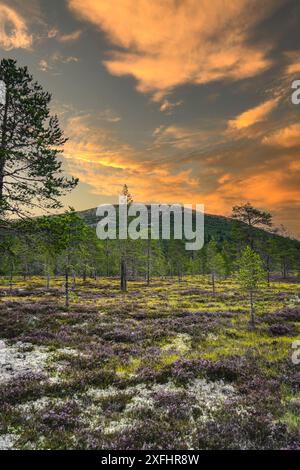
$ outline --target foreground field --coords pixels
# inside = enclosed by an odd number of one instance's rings
[[[127,295],[120,294],[118,280],[104,279],[77,284],[71,296],[72,306],[67,310],[63,307],[62,279],[55,279],[49,292],[45,291],[43,279],[34,278],[26,282],[19,280],[10,290],[3,279],[0,289],[0,448],[39,449],[136,449],[300,448],[300,392],[300,366],[292,362],[292,353],[296,357],[295,342],[300,340],[300,284],[276,282],[259,294],[256,304],[256,330],[249,329],[248,300],[231,280],[219,285],[214,296],[207,277],[189,278],[179,283],[175,280],[155,280],[149,288],[142,282],[130,283]]]

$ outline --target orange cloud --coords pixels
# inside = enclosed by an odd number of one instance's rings
[[[0,7],[0,45],[4,50],[9,51],[13,49],[27,49],[31,47],[32,43],[32,35],[29,34],[27,26],[24,18],[20,15],[12,8],[2,4]]]
[[[300,204],[300,192],[297,184],[291,184],[290,177],[285,171],[273,169],[269,171],[264,171],[260,174],[246,175],[242,177],[238,177],[232,174],[225,174],[220,178],[218,187],[213,191],[206,194],[203,198],[206,207],[206,211],[217,214],[226,214],[230,215],[230,210],[233,205],[243,202],[250,201],[257,207],[264,209],[270,210],[274,217],[275,224],[287,223],[294,233],[300,235],[300,223],[297,216],[299,212]],[[295,162],[291,162],[289,168],[296,172],[295,179],[299,181],[300,173],[300,166]]]
[[[77,161],[85,162],[92,165],[97,164],[113,168],[125,169],[129,165],[134,169],[134,162],[132,156],[134,152],[129,146],[119,143],[112,133],[106,130],[90,125],[91,116],[87,114],[73,117],[68,120],[66,128],[66,133],[69,137],[69,141],[65,144],[64,156],[68,159],[73,159]]]
[[[217,190],[217,194],[238,199],[243,200],[246,198],[263,206],[271,208],[290,200],[296,201],[300,203],[300,192],[298,188],[291,188],[285,184],[286,174],[280,170],[270,170],[272,171],[267,171],[260,175],[252,175],[240,179],[234,178],[230,181],[228,181]]]
[[[267,136],[263,139],[263,143],[267,145],[273,146],[277,146],[287,148],[291,148],[300,146],[300,123],[296,123],[281,129]]]
[[[263,103],[242,113],[234,119],[229,121],[229,128],[234,129],[240,130],[241,129],[247,128],[259,122],[264,121],[277,105],[278,101],[278,98],[274,98],[266,101]]]
[[[161,103],[160,110],[161,112],[165,112],[167,114],[172,114],[172,110],[177,107],[181,106],[183,103],[182,99],[176,102],[171,102],[167,99],[165,99],[162,104]]]
[[[121,186],[125,182],[130,185],[132,191],[140,201],[155,200],[166,202],[174,200],[190,202],[199,190],[198,178],[192,176],[192,170],[179,168],[176,172],[172,167],[172,161],[163,161],[156,155],[157,159],[152,153],[139,152],[130,146],[120,142],[117,137],[111,130],[90,126],[91,116],[87,115],[81,115],[69,119],[66,128],[66,133],[70,138],[65,147],[64,155],[69,172],[80,178],[80,181],[91,186],[92,193],[104,196],[117,196]]]
[[[77,41],[81,37],[82,33],[82,31],[81,30],[77,30],[68,34],[64,34],[60,35],[57,36],[57,40],[62,43],[68,43]]]
[[[171,126],[161,126],[156,129],[153,134],[155,138],[155,146],[163,146],[168,145],[183,150],[202,148],[202,150],[210,143],[211,139],[216,139],[219,130],[216,125],[214,130],[207,130],[196,128],[190,128],[173,125]]]
[[[153,93],[155,99],[159,100],[176,86],[187,83],[201,84],[222,79],[238,80],[257,75],[270,67],[271,62],[267,55],[271,47],[265,43],[261,47],[249,44],[249,35],[255,25],[269,15],[278,4],[277,0],[267,0],[263,2],[251,0],[183,0],[179,2],[176,0],[154,1],[144,0],[86,0],[83,4],[82,0],[68,0],[69,6],[78,16],[94,24],[105,33],[112,44],[118,47],[104,63],[111,74],[118,76],[131,75],[138,81],[138,91]]]
[[[299,73],[300,71],[300,51],[291,51],[287,53],[286,54],[286,55],[290,62],[286,69],[286,71],[288,74],[292,74]]]
[[[200,196],[198,180],[191,175],[191,170],[181,171],[175,174],[168,171],[157,171],[145,172],[145,170],[133,171],[129,168],[123,169],[102,166],[100,162],[92,165],[88,162],[78,161],[73,159],[67,162],[68,171],[73,174],[79,177],[81,182],[85,183],[91,186],[91,193],[99,195],[99,201],[101,196],[111,196],[117,198],[120,191],[124,183],[128,184],[137,201],[143,202],[147,201],[173,203],[177,202],[185,203],[198,201]],[[141,179],[143,183],[141,186]]]

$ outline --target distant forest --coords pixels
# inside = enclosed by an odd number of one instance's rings
[[[96,235],[96,208],[77,213],[73,209],[57,216],[46,216],[13,223],[8,230],[2,229],[0,241],[1,256],[0,265],[0,274],[8,277],[12,285],[14,276],[22,276],[26,279],[35,275],[45,275],[45,286],[50,289],[52,276],[66,275],[72,286],[76,285],[76,278],[80,277],[85,281],[88,277],[97,278],[102,276],[111,277],[120,277],[120,286],[122,290],[127,290],[127,280],[144,280],[149,285],[152,277],[174,277],[179,281],[187,275],[211,274],[215,280],[227,278],[235,272],[237,264],[243,250],[248,246],[260,256],[266,275],[267,283],[273,277],[285,279],[298,276],[300,269],[300,245],[299,241],[278,234],[271,231],[271,215],[267,213],[267,219],[263,220],[266,214],[247,204],[233,208],[233,217],[229,218],[205,214],[205,245],[200,251],[185,251],[184,240],[140,240],[99,240]],[[244,216],[252,210],[252,222],[247,223]],[[256,223],[255,214],[261,217]]]

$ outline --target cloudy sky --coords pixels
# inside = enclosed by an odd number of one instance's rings
[[[208,213],[229,215],[234,204],[249,201],[255,206],[272,211],[277,224],[283,224],[294,234],[300,237],[300,106],[291,104],[292,81],[300,78],[300,2],[296,0],[143,0],[13,0],[0,1],[0,57],[14,57],[22,65],[26,64],[36,79],[53,94],[53,111],[59,115],[69,141],[66,145],[63,160],[66,172],[80,178],[80,186],[63,201],[77,209],[92,208],[103,202],[115,202],[123,184],[127,183],[136,200],[141,202],[204,203]]]

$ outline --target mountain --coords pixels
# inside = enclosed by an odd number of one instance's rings
[[[240,222],[229,217],[221,216],[220,215],[204,214],[205,228],[205,241],[209,240],[213,238],[218,241],[229,240],[231,239],[233,230],[237,227],[239,227],[244,230],[249,228],[242,222]],[[89,226],[96,226],[99,219],[96,215],[96,208],[90,209],[78,212],[83,218]],[[287,238],[259,228],[253,228],[253,235],[254,239],[262,236],[271,237],[275,237],[281,239]],[[291,241],[300,249],[300,242],[296,240]],[[116,211],[118,214],[118,206],[115,204]],[[172,226],[172,213],[171,215],[171,228]],[[147,206],[148,210],[151,206]]]

